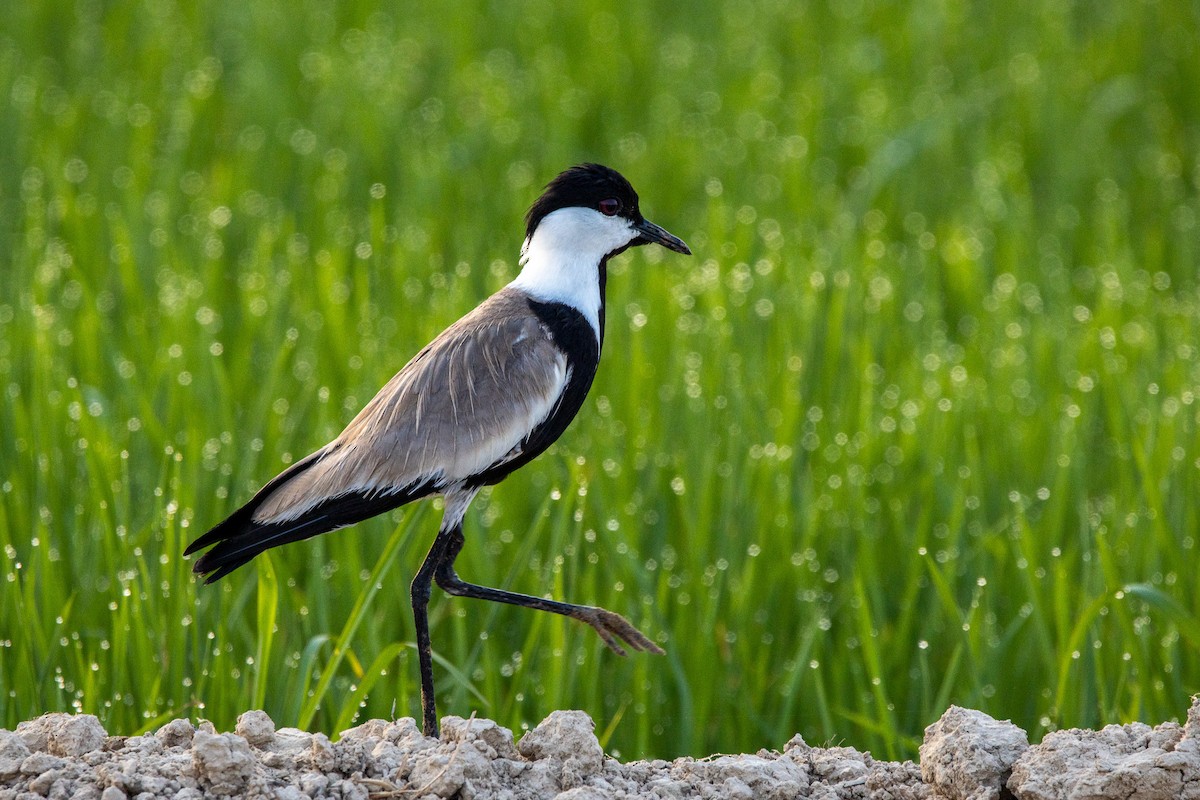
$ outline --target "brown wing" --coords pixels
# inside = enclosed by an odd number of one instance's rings
[[[324,447],[316,464],[279,486],[254,512],[254,522],[277,523],[295,519],[322,502],[350,494],[385,494],[431,480],[445,485],[464,479],[516,454],[522,439],[551,413],[569,378],[566,359],[529,311],[526,299],[512,290],[501,291],[445,331],[393,377],[333,442]]]

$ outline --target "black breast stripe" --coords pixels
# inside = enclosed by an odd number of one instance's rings
[[[599,348],[597,352],[597,364],[599,356],[599,350],[602,350],[605,334],[606,302],[607,263],[612,254],[601,259],[598,270],[600,297],[600,306],[598,312],[598,328]]]
[[[569,373],[566,386],[546,420],[532,430],[521,444],[519,456],[487,468],[468,479],[467,486],[474,487],[496,484],[541,453],[562,434],[580,409],[592,384],[599,363],[600,347],[596,332],[584,316],[572,306],[560,303],[547,303],[529,299],[529,307],[548,332],[555,346],[565,354]]]

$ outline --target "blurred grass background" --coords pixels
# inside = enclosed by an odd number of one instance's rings
[[[667,648],[667,657],[616,658],[587,630],[556,617],[435,596],[432,611],[442,713],[487,715],[519,731],[558,707],[588,710],[610,752],[629,758],[779,748],[797,730],[811,743],[843,742],[885,757],[913,757],[923,729],[953,702],[1016,721],[1036,738],[1057,727],[1180,718],[1200,684],[1200,584],[1195,571],[1200,489],[1200,227],[1200,6],[1195,2],[924,2],[593,3],[369,3],[6,3],[0,14],[0,727],[54,709],[97,713],[112,732],[131,733],[183,714],[229,727],[242,709],[264,707],[278,723],[335,732],[365,717],[419,712],[407,586],[436,529],[437,510],[420,506],[279,551],[213,587],[195,585],[180,551],[285,465],[325,443],[422,344],[515,275],[523,213],[547,180],[569,164],[595,159],[621,169],[640,191],[645,214],[690,242],[692,260],[641,248],[612,265],[606,355],[589,403],[557,447],[474,504],[458,571],[474,582],[601,605],[626,614]]]

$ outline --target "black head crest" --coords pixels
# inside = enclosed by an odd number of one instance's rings
[[[619,202],[618,215],[639,223],[642,219],[638,204],[638,195],[627,179],[611,168],[593,163],[585,163],[567,169],[554,178],[526,214],[526,237],[531,236],[543,218],[549,214],[562,208],[581,207],[601,210],[601,204],[615,199]]]

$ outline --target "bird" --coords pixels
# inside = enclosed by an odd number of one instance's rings
[[[637,192],[620,172],[600,164],[586,163],[568,168],[552,179],[527,211],[517,277],[441,333],[401,368],[332,442],[289,466],[223,521],[188,545],[185,557],[206,549],[192,567],[207,585],[222,578],[266,550],[354,524],[419,499],[435,496],[443,498],[443,515],[434,541],[409,587],[421,681],[423,733],[438,737],[432,650],[427,611],[433,583],[452,596],[487,600],[555,613],[581,621],[595,630],[606,646],[622,657],[631,650],[660,654],[664,651],[623,617],[600,607],[573,604],[469,583],[458,577],[453,565],[465,542],[463,523],[469,505],[480,490],[497,483],[538,456],[562,435],[582,406],[596,374],[605,335],[605,303],[608,261],[631,247],[656,244],[686,256],[692,253],[683,240],[643,217]]]

